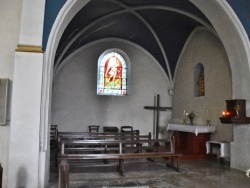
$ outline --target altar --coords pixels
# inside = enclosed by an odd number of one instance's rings
[[[183,154],[182,160],[195,159],[203,159],[208,157],[206,153],[206,142],[210,140],[210,133],[215,133],[216,129],[216,127],[214,126],[190,125],[172,124],[168,124],[167,129],[169,131],[174,131],[173,135],[175,139],[175,152]]]

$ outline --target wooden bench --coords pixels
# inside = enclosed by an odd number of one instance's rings
[[[69,139],[76,140],[80,140],[84,139],[85,140],[94,139],[98,140],[117,139],[134,139],[151,138],[151,133],[147,134],[140,134],[139,131],[134,131],[130,132],[122,132],[118,133],[114,132],[104,133],[96,133],[78,132],[59,132],[58,135],[58,141],[56,142],[60,143],[61,140],[71,140]]]
[[[56,149],[57,145],[58,133],[58,128],[57,127],[59,126],[55,125],[51,125],[50,132],[50,148],[52,149]]]
[[[140,134],[139,131],[134,131],[130,132],[123,132],[119,133],[115,132],[103,133],[95,133],[77,132],[60,132],[58,133],[57,144],[59,147],[61,139],[62,140],[114,140],[121,139],[125,140],[146,139],[151,139],[151,135],[150,131],[149,134]]]
[[[63,140],[132,140],[147,139],[151,139],[151,133],[147,134],[140,135],[138,130],[130,132],[121,132],[123,133],[117,132],[109,132],[101,133],[77,132],[59,132],[58,134],[57,147],[59,151],[60,149],[60,142]],[[91,145],[91,147],[97,147],[97,145]],[[55,159],[57,162],[57,156],[56,154]],[[118,147],[117,143],[116,145],[116,149]],[[107,147],[111,147],[110,145]],[[56,165],[57,167],[57,163],[56,161]]]
[[[76,135],[80,136],[84,136],[87,137],[85,136],[96,137],[94,136],[99,137],[103,136],[116,135],[138,135],[140,134],[139,130],[134,130],[136,131],[126,132],[90,132],[92,133],[88,132],[58,132],[58,137],[65,137],[76,136]]]
[[[164,158],[168,166],[179,172],[179,159],[181,155],[174,152],[174,141],[165,139],[142,139],[140,140],[65,140],[61,141],[60,146],[60,153],[58,156],[58,161],[65,161],[62,163],[66,164],[71,161],[75,161],[96,160],[116,160],[119,162],[118,169],[121,175],[124,175],[124,160],[128,159],[157,158]],[[98,145],[98,147],[91,147],[91,145],[96,146]],[[169,143],[170,147],[166,144]],[[119,147],[113,147],[117,145]],[[81,164],[77,164],[78,167]]]

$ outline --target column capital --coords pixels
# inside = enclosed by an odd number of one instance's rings
[[[42,48],[44,47],[40,46],[32,45],[19,44],[18,46],[17,44],[17,47],[15,51],[20,52],[28,52],[39,53],[43,53],[43,49]]]

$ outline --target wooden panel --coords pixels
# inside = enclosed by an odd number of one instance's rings
[[[196,136],[194,133],[190,133],[186,132],[175,131],[174,133],[175,141],[175,149],[176,153],[181,153],[183,154],[183,158],[182,156],[181,159],[190,158],[188,159],[203,158],[207,158],[206,151],[206,141],[210,140],[210,134],[206,133],[200,133]]]

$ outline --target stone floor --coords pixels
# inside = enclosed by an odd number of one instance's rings
[[[181,161],[180,172],[176,172],[176,171],[167,167],[162,163],[141,163],[143,164],[130,163],[125,165],[125,176],[120,176],[114,165],[101,167],[85,167],[77,170],[71,169],[70,176],[70,187],[75,188],[246,188],[250,187],[250,179],[246,176],[245,172],[231,169],[228,163],[221,165],[218,160],[196,160],[192,161]],[[58,178],[56,172],[50,172],[50,188],[58,188]]]

